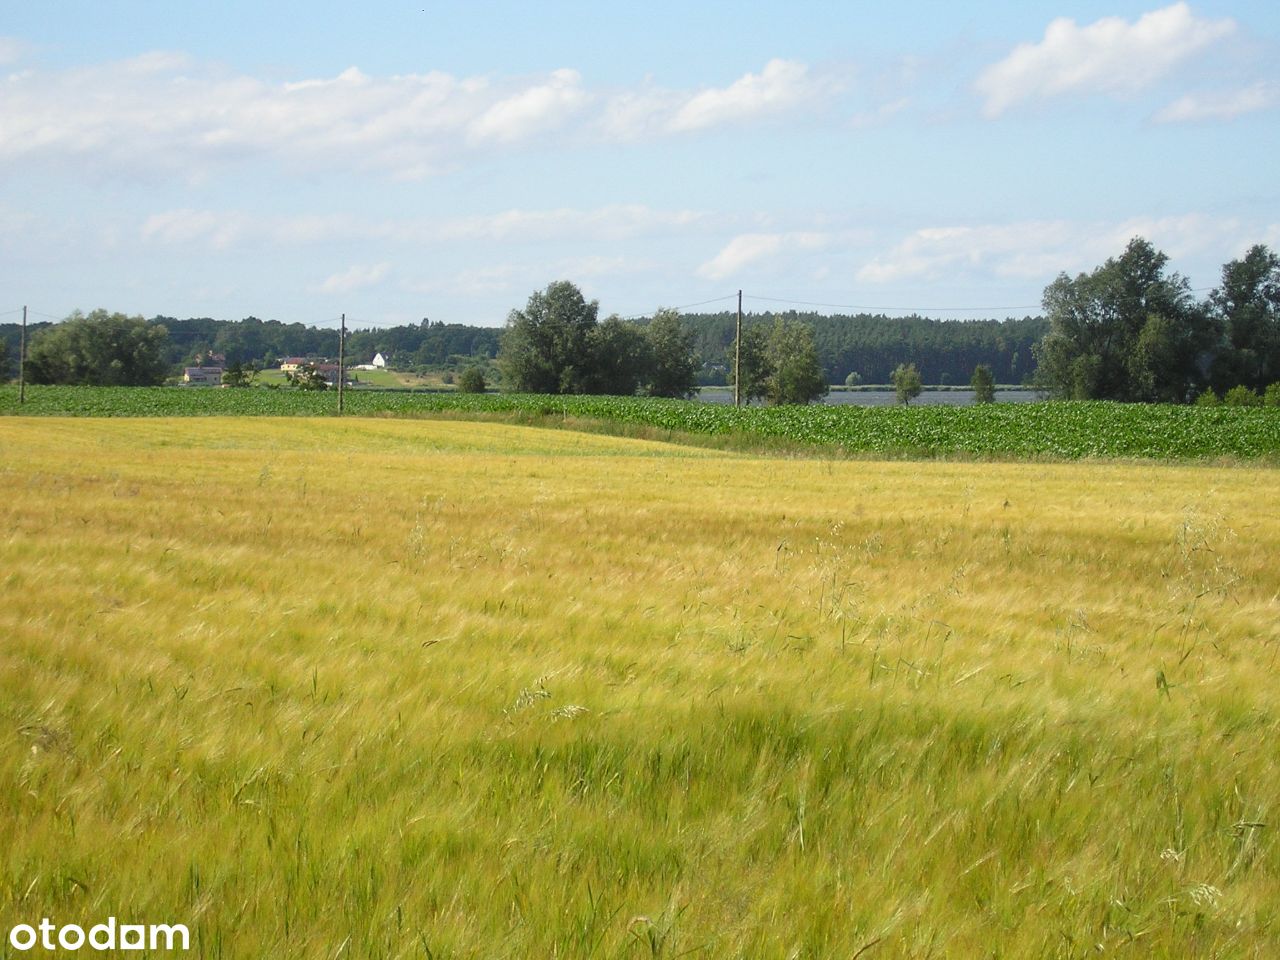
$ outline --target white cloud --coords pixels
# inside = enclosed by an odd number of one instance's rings
[[[17,62],[25,56],[27,49],[27,45],[17,38],[0,36],[0,66],[6,66]]]
[[[430,294],[448,294],[457,296],[474,297],[506,292],[518,285],[523,288],[532,282],[529,269],[511,264],[499,264],[463,270],[442,279],[421,280],[405,283],[405,289],[413,293]]]
[[[373,265],[355,265],[344,271],[329,276],[318,286],[318,292],[326,294],[341,294],[376,286],[386,278],[390,271],[390,266],[387,262]]]
[[[563,208],[544,210],[514,209],[498,213],[446,221],[433,228],[432,232],[442,239],[487,239],[501,241],[521,240],[540,241],[565,238],[578,239],[622,239],[639,235],[668,233],[690,227],[706,219],[706,215],[692,210],[658,210],[642,205],[610,205],[590,210]]]
[[[828,235],[820,233],[750,233],[736,236],[713,258],[699,266],[696,272],[701,277],[711,280],[721,280],[740,272],[748,266],[776,256],[788,249],[816,249],[825,245],[829,239]]]
[[[154,52],[127,60],[59,70],[31,69],[0,78],[0,164],[45,160],[76,165],[78,172],[138,175],[156,171],[197,179],[221,165],[266,157],[292,169],[336,168],[380,171],[399,178],[417,178],[453,169],[479,152],[510,149],[553,132],[617,139],[684,133],[788,109],[831,87],[812,78],[803,64],[777,60],[725,87],[698,91],[664,91],[646,85],[634,91],[601,92],[589,90],[578,72],[565,68],[529,78],[458,77],[442,72],[373,77],[352,66],[335,76],[280,83],[234,72],[175,53]],[[0,58],[12,46],[0,40]]]
[[[689,210],[660,210],[641,205],[612,205],[591,209],[559,208],[544,210],[513,209],[490,214],[444,220],[408,219],[363,220],[348,215],[260,216],[237,210],[228,211],[177,209],[150,214],[138,229],[143,241],[168,245],[200,244],[221,250],[234,246],[265,245],[276,247],[296,247],[336,241],[381,242],[404,245],[445,244],[472,241],[515,243],[541,243],[557,240],[605,242],[682,233],[712,225],[712,219],[701,212]]]
[[[854,275],[859,282],[881,285],[910,281],[915,283],[954,279],[959,276],[994,277],[1046,282],[1064,270],[1069,273],[1091,269],[1109,257],[1118,255],[1132,238],[1141,235],[1173,258],[1196,257],[1237,249],[1250,242],[1258,242],[1256,226],[1233,218],[1214,218],[1197,214],[1152,218],[1135,217],[1113,222],[1053,220],[922,228],[907,236],[883,254],[864,264]]]
[[[1023,101],[1070,93],[1130,94],[1152,85],[1194,54],[1236,30],[1231,19],[1211,20],[1197,18],[1186,3],[1179,3],[1145,14],[1132,23],[1117,17],[1107,17],[1083,27],[1066,17],[1052,20],[1041,42],[1018,45],[1006,58],[986,68],[975,81],[975,89],[986,98],[984,113],[992,118]]]
[[[492,105],[470,125],[469,132],[473,139],[509,143],[557,128],[585,105],[589,98],[581,87],[581,77],[575,70],[562,69],[553,72],[547,82],[531,87]]]
[[[649,259],[626,256],[587,255],[566,260],[560,263],[557,275],[578,278],[590,278],[644,273],[656,268],[655,262]]]
[[[1280,87],[1273,83],[1259,82],[1248,87],[1231,91],[1186,95],[1171,103],[1156,114],[1155,121],[1163,123],[1196,122],[1218,120],[1228,120],[1245,114],[1273,108],[1280,104]]]
[[[807,66],[797,62],[775,59],[768,62],[760,74],[748,73],[726,88],[703,90],[684,103],[668,124],[669,129],[677,132],[703,129],[729,122],[736,122],[766,113],[774,113],[792,107],[817,93],[820,86],[810,79]]]
[[[142,225],[141,234],[143,239],[169,245],[187,244],[195,242],[206,243],[216,249],[225,249],[241,239],[252,226],[251,218],[239,212],[225,213],[186,209],[180,209],[155,214],[147,218]]]
[[[608,139],[627,141],[659,136],[697,132],[784,113],[808,104],[818,103],[836,92],[841,87],[833,75],[815,76],[806,64],[774,58],[768,62],[759,74],[748,73],[726,87],[714,87],[695,92],[670,90],[647,84],[639,90],[618,92],[604,100],[597,122],[600,131]]]

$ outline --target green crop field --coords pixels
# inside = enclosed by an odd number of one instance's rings
[[[752,457],[687,446],[487,421],[290,417],[0,417],[0,921],[91,925],[105,917],[189,925],[193,956],[212,958],[1090,958],[1280,957],[1280,563],[1280,491],[1273,468],[1236,464],[970,463]],[[274,391],[32,392],[43,413],[77,395],[97,413],[154,412],[169,403],[276,404],[297,415],[333,399]],[[1037,406],[1026,424],[1106,420],[1132,408]],[[1151,420],[1202,438],[1207,421],[1161,408]],[[687,418],[702,408],[627,402],[610,409]],[[1265,436],[1276,421],[1240,410],[1233,436]],[[748,411],[760,423],[786,423],[792,412]],[[913,409],[883,423],[928,425]],[[1015,408],[974,414],[998,423]]]
[[[794,447],[835,450],[850,454],[1065,459],[1099,458],[1280,460],[1280,408],[1175,406],[1094,402],[1068,402],[874,408],[823,406],[736,409],[718,404],[642,398],[352,391],[346,396],[346,409],[351,415],[412,417],[457,416],[518,418],[644,431],[652,435],[713,444],[734,441],[741,446],[785,444]],[[281,389],[213,390],[166,388],[37,387],[29,389],[27,404],[19,409],[16,387],[0,387],[0,414],[79,416],[323,415],[337,413],[335,393]]]

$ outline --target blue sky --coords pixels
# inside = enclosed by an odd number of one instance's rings
[[[824,3],[652,3],[642,8],[592,3],[418,3],[363,4],[0,3],[0,316],[27,302],[40,317],[99,307],[146,315],[256,317],[327,324],[344,311],[356,326],[439,320],[494,325],[553,279],[572,279],[608,313],[631,315],[745,293],[748,310],[794,301],[950,317],[1026,315],[1058,272],[1088,270],[1143,234],[1201,291],[1217,284],[1221,265],[1259,241],[1280,248],[1280,9],[1273,3]]]

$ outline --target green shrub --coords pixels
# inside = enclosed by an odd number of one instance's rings
[[[1262,406],[1262,397],[1251,389],[1241,385],[1232,388],[1225,393],[1223,399],[1223,404],[1227,406]]]
[[[461,374],[458,380],[458,388],[461,392],[471,394],[481,394],[485,392],[487,385],[483,372],[479,366],[474,365],[466,368]]]
[[[922,392],[922,382],[921,377],[914,363],[910,364],[899,364],[891,375],[891,381],[895,388],[897,402],[902,405],[909,405],[910,401]]]
[[[985,364],[979,364],[975,369],[971,379],[970,384],[974,392],[974,403],[990,403],[995,401],[994,382],[994,377],[990,367]]]
[[[1263,405],[1269,407],[1280,407],[1280,382],[1276,382],[1271,384],[1266,388],[1263,399]]]
[[[1221,400],[1211,388],[1207,388],[1195,399],[1195,405],[1202,407],[1215,407],[1221,405]]]

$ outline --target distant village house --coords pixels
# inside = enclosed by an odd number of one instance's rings
[[[198,386],[222,386],[223,366],[195,366],[184,368],[183,383],[187,385]]]
[[[363,364],[358,364],[353,368],[357,370],[370,371],[378,370],[386,368],[386,359],[382,353],[378,351],[375,355],[371,363]]]

